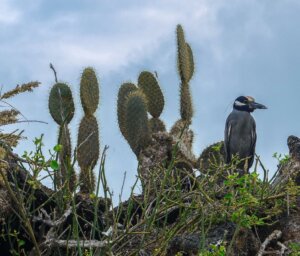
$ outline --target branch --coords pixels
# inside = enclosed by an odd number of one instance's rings
[[[261,246],[258,252],[257,256],[262,256],[264,255],[266,251],[265,252],[266,247],[270,244],[271,241],[279,239],[282,235],[282,232],[278,230],[274,230],[265,240],[261,245]]]
[[[43,244],[43,246],[47,246],[49,248],[57,247],[62,248],[75,248],[79,247],[84,248],[105,248],[108,244],[108,242],[107,241],[89,240],[78,240],[80,241],[74,240],[67,240],[49,239],[51,240],[46,240]]]

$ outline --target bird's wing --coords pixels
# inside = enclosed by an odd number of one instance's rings
[[[228,120],[230,119],[227,119],[225,127],[224,145],[225,153],[225,162],[228,163],[231,161],[230,145],[230,141],[232,128],[232,123]]]
[[[255,151],[256,141],[257,136],[256,135],[256,125],[254,121],[252,126],[251,133],[251,148],[250,153],[251,151],[251,157],[249,161],[249,166],[252,166],[254,158]]]

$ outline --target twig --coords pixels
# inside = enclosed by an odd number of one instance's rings
[[[261,246],[258,252],[257,256],[263,256],[265,254],[265,250],[268,245],[269,245],[272,240],[276,240],[280,238],[282,236],[282,232],[278,230],[274,230],[265,240],[261,245]]]
[[[57,247],[68,248],[77,248],[78,246],[82,248],[105,248],[108,244],[108,242],[106,241],[92,240],[78,240],[80,241],[74,240],[65,240],[51,239],[44,242],[43,245],[49,248]]]
[[[47,122],[38,120],[20,120],[13,123],[22,123],[26,122],[29,123],[33,122],[38,123],[49,124]]]
[[[57,77],[57,73],[53,65],[52,64],[51,62],[50,64],[50,68],[53,70],[55,78],[55,82],[57,83],[58,82]]]
[[[280,254],[280,255],[284,255],[284,252],[289,249],[282,243],[278,241],[277,244],[277,245],[281,247]]]
[[[65,212],[58,220],[54,221],[51,220],[50,217],[47,212],[43,209],[41,209],[41,211],[45,217],[46,218],[43,218],[39,216],[33,216],[32,222],[42,222],[48,226],[51,227],[57,227],[63,223],[64,223],[67,218],[72,212],[72,207],[70,206]],[[76,205],[77,207],[80,203]]]

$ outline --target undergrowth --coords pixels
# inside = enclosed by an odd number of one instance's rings
[[[83,214],[79,210],[79,205],[83,203],[77,200],[78,194],[70,192],[67,188],[67,182],[60,187],[55,186],[55,172],[59,170],[58,155],[61,147],[57,144],[50,153],[50,158],[46,159],[43,152],[42,136],[34,140],[35,152],[24,152],[23,156],[15,160],[19,168],[26,170],[31,174],[26,177],[26,186],[22,187],[14,186],[8,179],[1,168],[1,174],[10,197],[14,202],[14,214],[5,219],[5,224],[2,223],[1,239],[9,242],[11,255],[29,255],[26,249],[34,244],[35,248],[36,255],[138,255],[143,251],[149,251],[154,255],[165,255],[173,238],[181,234],[197,233],[199,237],[199,255],[224,255],[231,250],[237,235],[241,229],[256,229],[262,226],[275,224],[280,215],[293,208],[299,189],[292,180],[284,184],[272,185],[275,176],[267,180],[268,173],[257,157],[254,172],[240,176],[235,170],[240,160],[236,159],[229,165],[215,165],[210,174],[197,176],[192,173],[186,173],[189,179],[189,187],[183,186],[182,181],[175,166],[177,160],[175,147],[172,160],[163,164],[158,171],[166,174],[154,194],[145,188],[143,195],[135,195],[133,191],[138,183],[138,177],[133,186],[129,200],[113,205],[112,194],[106,179],[105,164],[107,148],[103,151],[98,174],[97,188],[95,194],[91,194],[85,199],[90,201],[93,209],[91,213]],[[218,245],[207,243],[207,236],[209,232],[222,223],[232,223],[235,229],[231,241],[225,240]],[[43,202],[37,202],[37,192],[42,186],[41,182],[46,178],[51,179],[54,185],[53,190],[47,200]],[[260,180],[257,170],[260,165],[264,171],[264,176]],[[36,234],[36,224],[44,228],[40,234]],[[99,189],[103,189],[103,198],[98,197]],[[157,184],[154,176],[150,183]],[[14,176],[15,181],[16,185],[18,177]],[[47,226],[46,220],[52,224]],[[101,206],[103,211],[98,212]],[[20,225],[11,224],[16,222]],[[89,231],[84,230],[87,226]]]

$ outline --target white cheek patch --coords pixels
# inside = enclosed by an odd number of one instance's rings
[[[236,106],[244,106],[247,104],[237,101],[235,101],[234,104]]]

